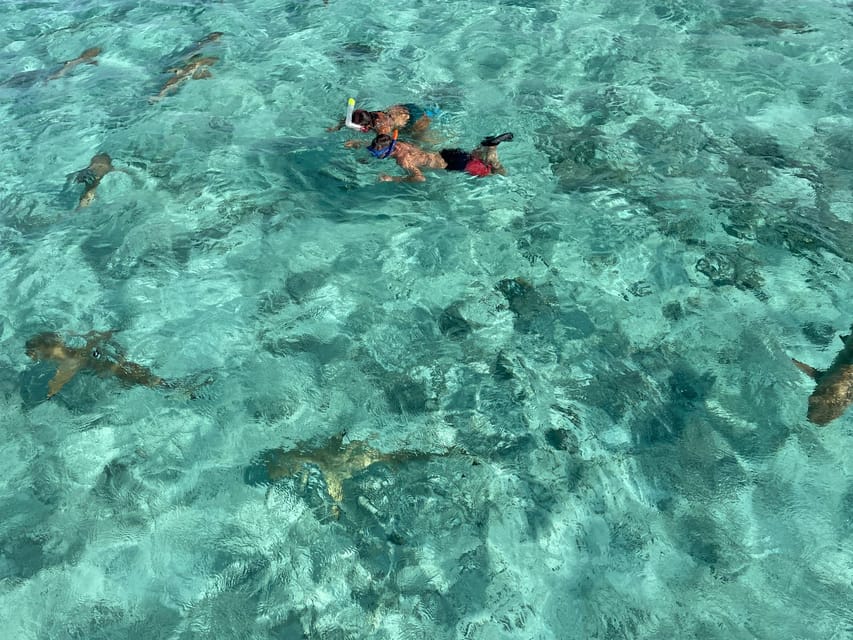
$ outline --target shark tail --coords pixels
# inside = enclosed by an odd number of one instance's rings
[[[272,484],[273,482],[269,474],[266,464],[262,461],[254,462],[243,470],[243,478],[245,483],[251,486],[258,486]]]
[[[270,473],[270,463],[275,461],[276,457],[280,454],[280,450],[275,449],[266,450],[257,455],[243,471],[243,479],[246,484],[253,486],[269,485],[275,482]]]

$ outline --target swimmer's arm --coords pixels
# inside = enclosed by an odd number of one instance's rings
[[[328,132],[334,132],[338,131],[343,128],[345,124],[345,120],[341,119],[338,124],[330,127],[327,127],[326,130]]]
[[[410,174],[401,178],[400,181],[411,182],[422,182],[426,180],[425,176],[418,165],[411,161],[409,156],[408,161],[399,162],[398,165]]]
[[[409,174],[405,176],[392,176],[385,174],[380,174],[379,179],[380,181],[391,182],[424,182],[426,179],[422,171],[417,167],[405,167]]]

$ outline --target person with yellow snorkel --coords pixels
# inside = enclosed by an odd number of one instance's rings
[[[355,109],[355,99],[349,97],[346,118],[334,126],[326,129],[330,132],[337,131],[345,127],[363,133],[390,134],[395,130],[416,135],[424,132],[439,113],[437,109],[425,109],[413,104],[396,104],[379,111],[369,111],[361,109]],[[361,141],[351,140],[344,144],[348,147],[356,147],[361,145]]]

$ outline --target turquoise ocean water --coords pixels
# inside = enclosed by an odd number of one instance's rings
[[[48,0],[0,3],[0,469],[0,625],[6,638],[617,639],[853,638],[853,412],[821,428],[805,420],[813,383],[790,359],[828,368],[853,322],[853,49],[853,11],[846,1],[643,0],[411,2]],[[442,109],[432,126],[435,146],[474,147],[483,136],[512,130],[516,138],[498,147],[508,174],[484,179],[432,171],[424,184],[380,184],[378,174],[400,170],[344,143],[360,134],[325,130],[342,118],[349,95],[369,109],[406,102]],[[27,340],[54,331],[89,364],[125,358],[177,384],[169,388],[122,384],[113,376],[81,371],[47,400],[57,363],[27,357]],[[217,58],[207,79],[191,79],[161,101],[148,100],[195,51]],[[76,208],[84,186],[73,179],[97,153],[108,153],[116,170],[103,176],[90,207]],[[89,47],[101,47],[97,65],[80,64],[52,81],[49,77]],[[90,331],[114,332],[95,348],[82,337]],[[210,32],[223,32],[220,40],[193,47]]]

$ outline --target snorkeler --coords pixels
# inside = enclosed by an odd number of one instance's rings
[[[104,176],[113,171],[124,171],[113,166],[110,156],[105,153],[100,153],[92,157],[88,166],[84,169],[70,174],[69,177],[73,176],[76,183],[81,183],[85,185],[84,190],[80,197],[79,201],[78,208],[83,208],[89,206],[94,199],[96,190]]]
[[[326,131],[333,132],[345,127],[364,133],[389,134],[396,129],[405,133],[419,134],[427,129],[438,112],[432,109],[425,109],[413,104],[397,104],[380,111],[369,111],[361,109],[355,109],[355,100],[351,97],[348,101],[348,106],[346,118],[333,127],[329,127]],[[357,146],[351,143],[346,146]]]
[[[453,171],[462,171],[474,176],[482,177],[494,173],[504,175],[506,172],[498,158],[497,147],[501,142],[512,141],[513,134],[508,132],[495,136],[488,136],[481,141],[480,146],[469,152],[459,149],[442,149],[437,152],[428,152],[410,143],[397,141],[396,130],[394,135],[381,134],[376,136],[367,150],[377,159],[394,158],[399,166],[407,172],[407,176],[392,176],[380,173],[379,179],[383,181],[406,182],[421,182],[426,179],[421,169],[429,169]]]

